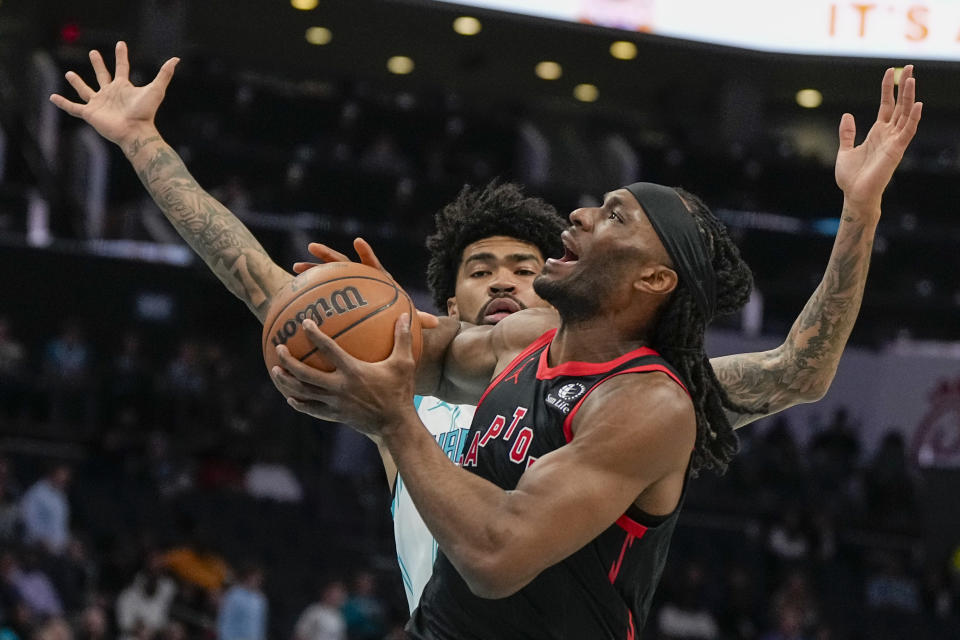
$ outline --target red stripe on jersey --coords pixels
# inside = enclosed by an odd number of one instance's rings
[[[636,538],[633,534],[628,532],[625,537],[618,559],[612,564],[607,577],[612,585],[614,583],[620,571],[626,550],[631,546]]]
[[[630,535],[638,539],[642,538],[649,528],[641,524],[624,514],[615,521],[615,524],[623,529]]]
[[[628,614],[629,626],[627,632],[626,640],[635,640],[636,635],[635,624],[632,616],[632,612],[628,607]]]
[[[549,343],[552,339],[556,332],[556,329],[551,329],[538,338],[513,359],[503,371],[494,378],[485,391],[477,404],[478,408],[489,392],[498,384],[511,373],[514,368],[516,367],[532,353],[544,345]]]
[[[560,376],[591,376],[607,372],[632,359],[647,356],[660,356],[657,352],[647,347],[641,347],[610,361],[597,363],[572,361],[564,362],[554,367],[548,367],[548,349],[541,354],[536,378],[543,380],[553,379]]]
[[[635,367],[618,372],[601,380],[588,390],[586,394],[581,398],[564,420],[563,427],[563,432],[567,443],[571,442],[573,438],[572,427],[572,421],[577,412],[587,398],[599,385],[608,380],[619,375],[630,373],[644,373],[654,371],[665,373],[679,385],[689,394],[689,392],[685,386],[675,374],[662,364],[652,364]]]

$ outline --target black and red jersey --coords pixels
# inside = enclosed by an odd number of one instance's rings
[[[592,542],[559,563],[548,568],[518,592],[506,598],[491,600],[474,596],[442,551],[438,554],[433,573],[407,629],[413,638],[427,640],[602,639],[635,640],[646,621],[654,591],[662,572],[680,506],[667,516],[651,517],[633,506]],[[540,457],[567,444],[572,438],[571,424],[581,404],[598,385],[614,376],[659,371],[683,385],[678,375],[654,350],[644,347],[605,363],[566,362],[552,368],[548,366],[548,349],[557,330],[551,330],[532,344],[495,378],[480,401],[460,459],[463,467],[507,490],[515,489],[524,471]]]

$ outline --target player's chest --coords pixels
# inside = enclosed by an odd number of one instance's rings
[[[525,470],[543,456],[566,444],[565,425],[589,389],[590,381],[562,379],[546,381],[531,379],[515,385],[505,380],[491,390],[477,409],[462,455],[461,463],[463,467],[489,479],[504,488],[514,488]]]

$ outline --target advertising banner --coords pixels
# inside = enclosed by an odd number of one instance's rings
[[[893,0],[873,2],[862,0],[474,0],[460,0],[459,4],[574,22],[585,23],[710,43],[771,52],[862,57],[898,58],[911,61],[921,59],[960,60],[960,0]]]

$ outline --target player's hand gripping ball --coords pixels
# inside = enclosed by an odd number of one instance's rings
[[[338,345],[355,358],[369,362],[377,362],[387,358],[393,350],[396,319],[403,313],[409,314],[414,359],[419,358],[422,346],[421,326],[415,307],[407,294],[388,276],[376,268],[353,262],[332,262],[311,268],[297,276],[276,295],[268,311],[263,327],[262,341],[264,358],[268,371],[279,362],[275,347],[285,344],[292,356],[315,368],[328,371],[334,368],[322,358],[302,327],[304,319],[312,319],[324,333],[334,339]]]

